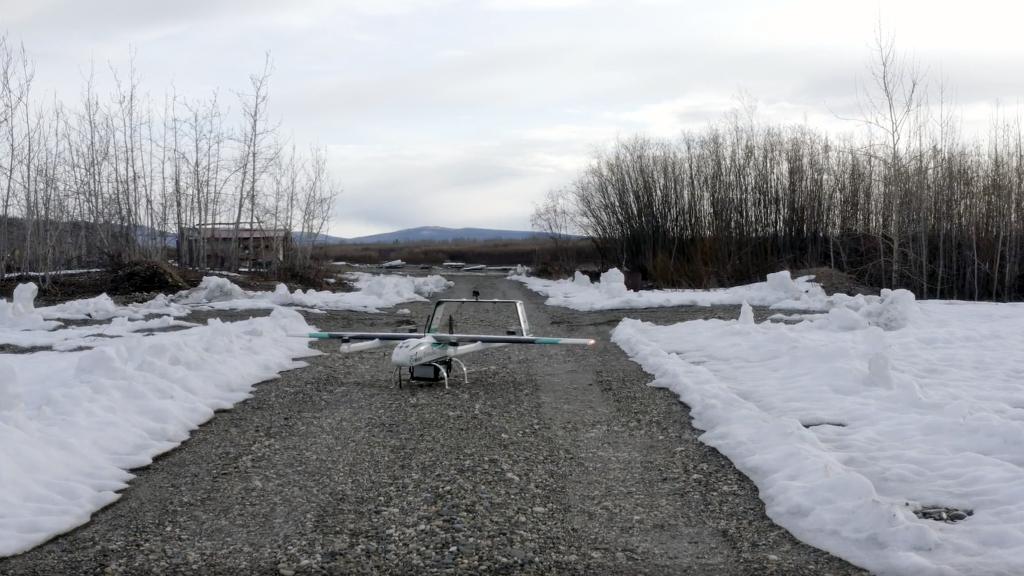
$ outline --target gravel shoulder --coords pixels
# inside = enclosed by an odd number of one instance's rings
[[[608,340],[609,332],[624,315],[663,323],[718,316],[736,317],[737,309],[683,309],[589,313],[544,307],[542,299],[515,282],[488,276],[460,276],[445,297],[466,297],[476,288],[487,298],[525,299],[534,334],[598,338],[596,347],[506,347],[468,356],[469,385],[395,388],[386,350],[312,357],[309,366],[258,386],[253,398],[214,417],[181,446],[140,471],[119,501],[97,513],[88,524],[17,557],[0,559],[0,574],[415,574],[426,573],[665,574],[863,574],[858,568],[798,541],[767,519],[755,487],[715,450],[700,443],[686,407],[667,391],[646,387],[649,377]],[[396,330],[427,317],[429,303],[404,305],[413,315],[338,313],[308,316],[323,330]]]

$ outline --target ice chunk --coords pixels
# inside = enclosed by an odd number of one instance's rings
[[[775,273],[771,273],[766,276],[766,284],[768,289],[788,299],[798,299],[803,295],[804,291],[792,280],[789,270],[784,270]]]
[[[174,300],[183,304],[196,304],[226,301],[245,298],[244,290],[226,278],[214,276],[205,276],[196,288],[178,293]]]
[[[19,284],[14,290],[12,296],[12,301],[13,307],[12,312],[14,315],[27,316],[35,312],[34,305],[34,300],[39,292],[36,283],[27,283]]]
[[[741,305],[740,316],[739,314],[738,324],[743,325],[755,325],[755,320],[753,310],[751,306],[744,300]]]
[[[628,292],[625,282],[625,276],[618,268],[612,268],[601,274],[599,285],[602,296],[609,298],[616,298],[625,296]]]
[[[38,290],[37,286],[33,283],[24,283],[17,286],[12,295],[12,302],[9,303],[6,299],[0,299],[0,334],[11,334],[23,331],[45,331],[62,325],[58,322],[46,320],[41,312],[34,307],[34,299]]]

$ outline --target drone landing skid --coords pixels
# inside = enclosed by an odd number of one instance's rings
[[[453,371],[453,364],[462,370],[464,384],[468,384],[468,371],[464,363],[458,358],[452,357],[447,359],[408,367],[410,382],[434,383],[444,381],[445,389],[449,389],[449,376]],[[402,388],[403,382],[402,371],[402,367],[397,367],[395,371],[398,387]]]

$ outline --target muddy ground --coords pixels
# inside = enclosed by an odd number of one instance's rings
[[[649,377],[608,340],[609,332],[624,315],[664,323],[707,317],[737,317],[737,308],[684,308],[621,312],[582,313],[544,306],[541,298],[514,282],[492,276],[452,275],[457,284],[445,297],[468,297],[475,288],[486,298],[525,299],[534,334],[599,339],[596,347],[509,347],[467,356],[470,384],[395,388],[386,350],[347,355],[328,354],[310,359],[310,365],[258,386],[253,398],[215,416],[182,445],[140,471],[119,501],[95,514],[90,523],[20,556],[0,560],[0,574],[411,574],[432,573],[649,574],[859,574],[859,568],[799,542],[768,519],[754,485],[715,450],[699,442],[686,407],[667,391],[648,387]],[[307,317],[322,330],[397,330],[411,321],[403,315],[336,312]],[[418,323],[428,315],[428,303],[405,305]],[[336,345],[321,342],[316,346],[328,352]]]

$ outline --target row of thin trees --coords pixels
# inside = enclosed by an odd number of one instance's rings
[[[607,262],[637,271],[661,286],[717,286],[754,280],[776,269],[833,266],[877,287],[908,287],[921,297],[1007,300],[1024,298],[1024,132],[1018,119],[994,122],[987,136],[964,139],[941,93],[930,102],[919,75],[898,58],[891,42],[878,41],[872,91],[864,98],[863,133],[837,138],[804,126],[784,127],[759,124],[754,115],[734,114],[726,121],[672,141],[639,137],[619,142],[595,158],[568,189],[550,195],[534,214],[541,229],[567,227],[566,219],[594,239]]]
[[[21,271],[48,271],[87,266],[102,266],[142,258],[162,259],[173,253],[181,263],[205,264],[205,236],[194,231],[203,224],[218,222],[233,233],[230,267],[238,267],[245,229],[284,230],[277,242],[289,242],[294,231],[308,242],[324,232],[338,189],[328,170],[324,150],[314,147],[304,151],[286,140],[268,112],[271,64],[268,56],[264,70],[251,76],[249,90],[236,95],[234,112],[214,93],[203,99],[170,93],[156,100],[143,91],[133,63],[127,71],[109,70],[110,87],[101,92],[95,72],[86,75],[78,102],[69,103],[33,92],[35,68],[25,48],[0,35],[0,275]],[[309,258],[309,246],[300,246],[293,258]],[[190,233],[198,239],[193,244],[183,241]]]

